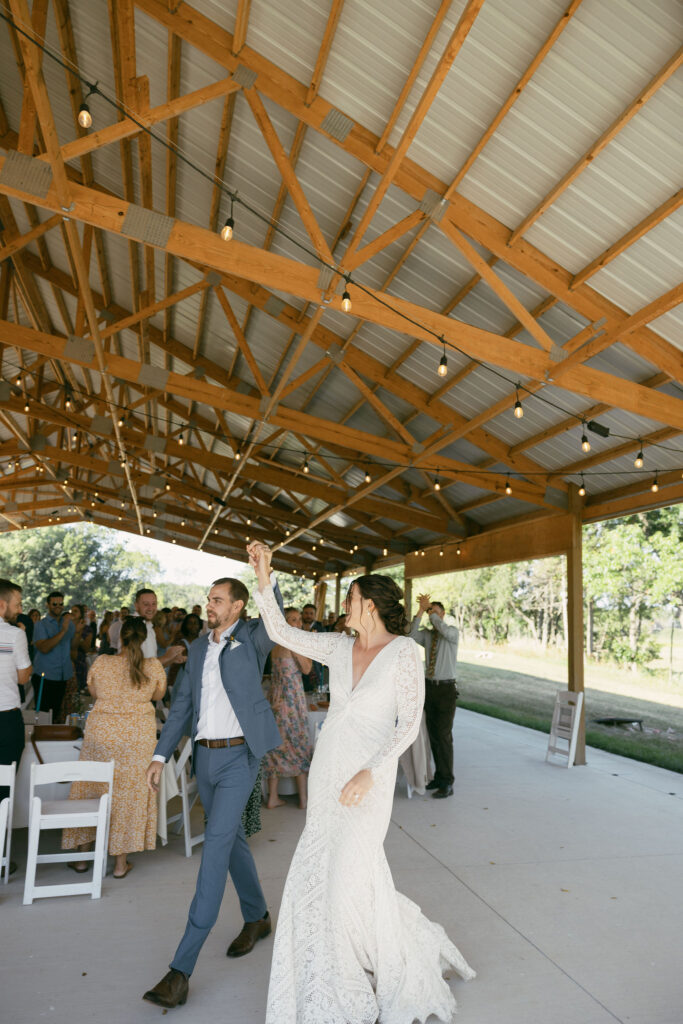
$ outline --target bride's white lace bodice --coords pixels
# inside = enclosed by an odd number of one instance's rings
[[[455,969],[465,978],[475,974],[441,928],[424,918],[416,904],[395,891],[383,847],[391,812],[398,759],[418,735],[424,701],[424,674],[420,649],[410,637],[398,636],[381,649],[353,687],[352,655],[354,639],[344,634],[307,632],[287,625],[270,587],[254,595],[270,638],[296,652],[330,667],[330,707],[312,759],[306,825],[291,864],[280,911],[271,972],[266,1024],[376,1024],[405,1024],[435,1014],[440,1021],[451,1022],[456,1004],[441,972]],[[361,769],[371,770],[374,784],[361,803],[346,808],[338,800],[344,785]]]

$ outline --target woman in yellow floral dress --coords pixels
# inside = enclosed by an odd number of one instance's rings
[[[94,662],[87,679],[88,688],[96,702],[88,717],[80,761],[115,761],[108,853],[115,857],[114,877],[123,879],[133,866],[127,861],[128,853],[156,848],[157,799],[146,785],[146,772],[156,745],[155,709],[151,702],[162,698],[166,689],[166,675],[157,658],[143,658],[141,647],[147,636],[146,624],[140,617],[127,617],[120,631],[121,654],[102,655]],[[63,849],[89,849],[95,834],[94,828],[64,829],[62,844]],[[98,783],[74,782],[69,797],[77,799],[100,797],[107,787]],[[86,861],[68,864],[79,873],[88,869]]]

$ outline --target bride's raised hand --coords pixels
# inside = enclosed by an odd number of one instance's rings
[[[372,774],[369,770],[365,769],[357,773],[344,787],[341,792],[339,800],[342,805],[347,806],[358,806],[361,802],[374,783]]]

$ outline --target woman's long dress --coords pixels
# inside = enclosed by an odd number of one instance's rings
[[[254,596],[271,639],[303,655],[330,666],[330,708],[312,759],[306,824],[290,866],[279,915],[268,994],[266,1024],[411,1024],[425,1021],[432,1013],[442,1022],[452,1022],[456,1003],[443,975],[456,971],[467,980],[475,974],[440,926],[425,918],[416,904],[396,891],[382,845],[390,822],[398,758],[417,736],[424,699],[424,674],[419,649],[410,637],[397,637],[378,653],[353,689],[352,638],[338,633],[313,634],[289,627],[279,610],[270,587]],[[344,806],[338,801],[342,788],[360,769],[371,769],[374,785],[358,806]]]
[[[127,658],[116,655],[103,655],[94,662],[87,679],[96,695],[95,704],[88,717],[79,761],[115,761],[108,853],[112,855],[154,849],[156,844],[157,799],[147,786],[146,773],[156,745],[156,723],[154,706],[149,702],[154,690],[165,681],[165,671],[157,659],[144,659],[143,666],[147,679],[138,690],[130,680]],[[63,831],[62,849],[71,849],[95,839],[95,828],[70,828]],[[106,784],[75,782],[71,786],[70,799],[97,798],[107,789]]]
[[[271,685],[269,699],[282,740],[281,745],[266,754],[263,760],[264,777],[293,777],[309,771],[312,752],[308,729],[307,710],[301,670],[290,650],[275,651],[272,660]]]

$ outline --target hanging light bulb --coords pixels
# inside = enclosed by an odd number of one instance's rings
[[[508,495],[508,496],[512,494],[512,488],[510,483],[509,474],[506,476],[505,491],[506,495]]]
[[[461,550],[459,546],[456,550],[456,553],[459,557],[461,553]]]
[[[643,452],[641,447],[634,461],[634,468],[639,469],[643,467],[644,461]]]
[[[584,422],[584,427],[581,440],[581,448],[584,453],[588,453],[591,449],[591,446],[585,431],[585,420]]]
[[[121,500],[120,505],[121,508],[125,508],[125,501],[123,500]]]
[[[288,537],[289,537],[291,532],[288,528],[285,532],[285,536]]]
[[[119,416],[118,421],[117,420],[118,424],[119,427],[123,427],[124,423],[124,420],[122,416]]]
[[[581,475],[581,486],[579,487],[578,494],[583,497],[586,495],[586,491],[584,477],[583,472]]]
[[[65,408],[66,410],[70,410],[72,406],[71,398],[69,392],[66,393],[65,402]]]
[[[88,106],[86,102],[83,102],[79,108],[77,119],[80,126],[85,129],[91,128],[92,123],[92,117]]]
[[[382,553],[384,557],[387,557],[388,553],[388,549],[386,547],[384,548]]]
[[[341,308],[346,313],[350,313],[352,308],[352,303],[351,298],[349,292],[345,289],[342,295]]]
[[[234,196],[231,195],[230,208],[230,213],[220,233],[221,238],[225,241],[228,241],[232,239],[234,234],[234,219],[233,215],[234,203]]]
[[[442,557],[443,557],[444,552],[443,549],[440,549],[439,552],[439,556]]]
[[[656,470],[653,482],[651,486],[651,491],[654,493],[658,492],[659,488],[658,479],[658,473]]]
[[[184,437],[182,432],[179,436],[178,441],[178,443],[180,446],[184,445]]]
[[[364,475],[364,482],[367,484],[371,483],[372,478],[367,469]]]
[[[167,492],[171,490],[171,486],[170,483],[167,482],[165,485],[165,489]]]
[[[524,410],[521,402],[519,398],[519,391],[520,390],[516,389],[516,400],[513,411],[515,418],[519,419],[523,418],[524,414]]]
[[[17,377],[15,382],[16,386],[20,386],[22,381],[21,372]]]
[[[442,337],[443,349],[443,353],[438,366],[437,371],[438,375],[442,377],[446,376],[448,372],[447,363],[446,350],[445,345],[445,341]]]
[[[184,527],[185,525],[185,520],[183,520],[185,519],[181,520],[181,527]]]
[[[434,491],[440,491],[441,487],[439,476],[437,475],[434,482]]]
[[[125,468],[127,461],[125,456],[121,456],[120,464],[121,468]]]
[[[306,456],[302,469],[303,469],[303,473],[308,474],[310,471],[307,457]]]
[[[24,408],[24,412],[28,414],[30,407],[28,399],[25,400]]]

